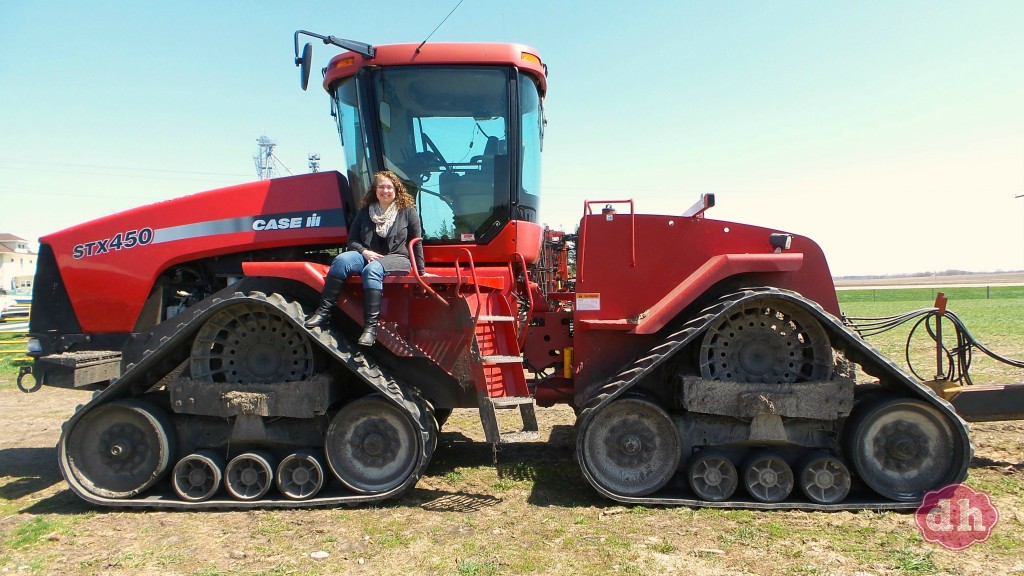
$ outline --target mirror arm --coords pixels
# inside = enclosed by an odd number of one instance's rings
[[[302,34],[322,40],[324,44],[331,44],[341,48],[355,52],[370,60],[375,57],[375,48],[371,45],[366,43],[329,36],[325,36],[303,30],[299,30],[295,32],[294,38],[295,54],[297,61],[299,58],[299,35]]]

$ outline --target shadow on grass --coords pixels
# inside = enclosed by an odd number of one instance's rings
[[[1024,471],[1024,462],[1010,462],[1002,460],[995,460],[985,457],[976,455],[971,459],[970,468],[995,469],[1004,472],[1017,472]]]
[[[457,512],[462,513],[479,511],[497,504],[502,500],[492,495],[461,492],[448,492],[436,490],[426,490],[420,489],[415,492],[415,501],[410,501],[410,505],[417,502],[422,509],[433,512]]]
[[[57,464],[56,452],[55,448],[28,447],[12,448],[0,450],[0,477],[11,477],[16,479],[0,488],[0,499],[11,500],[16,500],[43,490],[52,486],[62,480]]]
[[[606,506],[614,504],[600,497],[585,480],[574,458],[575,443],[573,425],[557,425],[552,428],[551,439],[547,442],[501,444],[495,452],[491,444],[473,440],[458,432],[441,432],[438,447],[426,472],[428,476],[443,476],[460,468],[487,467],[496,466],[498,478],[532,484],[528,501],[531,505],[572,507],[581,506]]]

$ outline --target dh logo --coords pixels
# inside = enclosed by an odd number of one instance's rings
[[[977,542],[983,542],[989,538],[999,519],[999,512],[992,503],[987,493],[975,490],[965,484],[956,483],[946,486],[936,491],[927,492],[922,503],[915,513],[915,522],[924,539],[929,542],[936,543],[950,550],[962,550]]]

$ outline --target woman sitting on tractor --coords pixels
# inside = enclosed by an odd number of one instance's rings
[[[363,206],[353,221],[349,231],[348,250],[335,257],[326,277],[319,307],[304,323],[307,328],[319,327],[329,321],[332,310],[335,306],[345,280],[354,274],[361,274],[364,290],[364,329],[358,341],[360,346],[372,346],[376,340],[384,276],[390,274],[405,274],[410,270],[411,260],[408,248],[409,241],[421,236],[421,225],[414,200],[396,174],[388,170],[375,173],[372,186],[362,200]],[[416,244],[415,249],[416,266],[420,273],[424,274],[424,260],[421,244]]]

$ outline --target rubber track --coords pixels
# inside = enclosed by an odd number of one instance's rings
[[[74,414],[64,425],[58,445],[58,461],[62,474],[74,492],[83,499],[97,505],[115,507],[140,507],[166,509],[218,509],[301,508],[364,504],[398,497],[413,487],[423,474],[432,456],[436,431],[432,417],[417,394],[381,369],[373,358],[364,354],[344,336],[334,331],[308,330],[303,326],[304,312],[300,305],[277,294],[268,296],[260,292],[240,293],[230,287],[213,295],[157,327],[146,336],[139,361],[126,366],[124,373]],[[188,358],[194,335],[206,320],[219,311],[240,302],[275,308],[334,360],[405,412],[418,430],[420,442],[418,464],[404,483],[387,492],[373,495],[359,494],[346,490],[332,477],[326,481],[324,489],[314,498],[300,501],[290,500],[272,490],[262,500],[242,501],[231,499],[223,489],[212,499],[201,502],[187,502],[180,500],[170,487],[166,477],[154,487],[136,498],[117,499],[101,497],[89,492],[77,482],[68,468],[66,444],[68,434],[83,415],[99,405],[121,398],[140,395],[157,386],[160,380]],[[325,473],[330,473],[325,461]]]
[[[964,480],[973,452],[966,424],[949,404],[930,389],[905,373],[893,362],[817,304],[792,291],[770,288],[754,288],[724,297],[668,336],[645,356],[636,360],[602,386],[585,402],[576,426],[577,432],[576,456],[585,477],[598,492],[620,502],[642,505],[678,505],[698,507],[828,511],[871,509],[878,510],[916,509],[920,502],[900,502],[883,499],[872,491],[865,489],[868,494],[860,498],[850,497],[838,504],[819,504],[800,501],[772,503],[762,503],[752,499],[712,502],[696,499],[677,488],[667,487],[647,497],[630,497],[614,494],[603,488],[592,478],[584,462],[583,449],[584,434],[595,414],[640,381],[665,361],[689,344],[718,318],[735,307],[766,298],[793,303],[815,316],[829,334],[833,348],[842,352],[848,359],[861,365],[866,373],[883,380],[901,385],[910,392],[933,405],[951,420],[965,450],[956,482]]]

